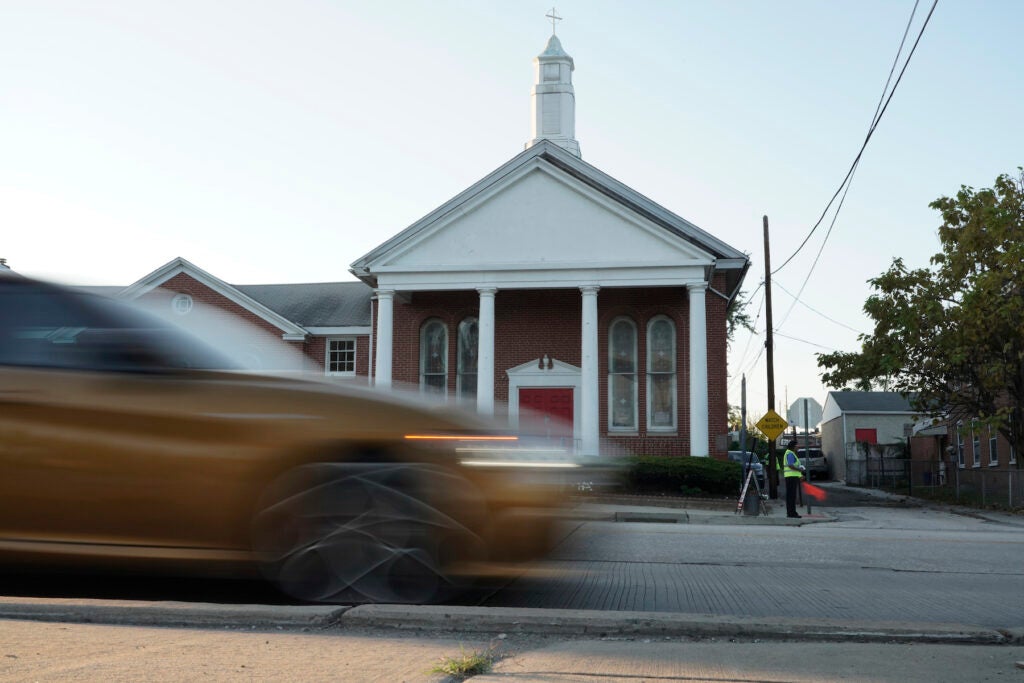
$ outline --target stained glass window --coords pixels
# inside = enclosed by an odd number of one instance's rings
[[[637,431],[637,335],[635,323],[627,318],[617,318],[612,323],[609,330],[609,386],[608,390],[609,410],[608,422],[610,431]]]
[[[652,431],[673,431],[677,429],[676,390],[676,344],[675,327],[672,320],[664,316],[658,316],[649,322],[647,332],[647,428]]]
[[[420,380],[421,390],[425,393],[447,395],[447,352],[448,336],[447,329],[443,322],[436,319],[432,319],[425,322],[421,328],[420,341]]]
[[[458,327],[457,384],[457,395],[459,399],[470,399],[475,398],[477,391],[478,359],[479,343],[479,329],[477,317],[470,317],[461,321]]]

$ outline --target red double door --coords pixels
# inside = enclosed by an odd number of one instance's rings
[[[571,444],[573,437],[574,400],[572,387],[565,388],[519,388],[520,430],[524,434],[556,440],[565,445]]]

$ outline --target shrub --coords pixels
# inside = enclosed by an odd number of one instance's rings
[[[636,456],[625,459],[622,475],[624,489],[634,493],[662,493],[690,495],[734,495],[742,478],[742,467],[737,463],[710,458],[647,456]]]

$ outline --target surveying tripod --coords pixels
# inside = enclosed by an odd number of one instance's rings
[[[739,497],[735,514],[743,513],[744,501],[748,490],[752,482],[757,494],[758,506],[758,515],[762,514],[768,516],[769,512],[763,496],[762,491],[755,475],[752,467],[749,467]]]

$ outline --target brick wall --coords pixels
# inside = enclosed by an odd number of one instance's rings
[[[688,292],[684,287],[637,289],[602,289],[598,294],[601,434],[613,444],[640,454],[677,456],[689,454],[689,361]],[[576,366],[581,366],[581,295],[577,288],[560,290],[499,290],[495,300],[495,399],[501,405],[508,401],[509,382],[505,370],[546,355]],[[419,292],[395,298],[392,378],[395,383],[419,384],[419,334],[422,323],[431,318],[441,319],[448,328],[448,396],[455,396],[457,340],[455,335],[459,321],[478,314],[479,298],[475,291],[452,292]],[[608,326],[618,316],[630,317],[638,327],[638,432],[627,436],[607,434]],[[664,314],[676,324],[677,433],[673,434],[648,434],[646,428],[646,334],[648,321]],[[727,433],[727,401],[725,300],[709,291],[706,300],[707,316],[709,380],[709,447],[713,455],[724,458],[726,452],[716,450],[715,436]],[[713,286],[720,291],[724,288],[724,276],[717,276]]]
[[[282,341],[283,331],[276,326],[186,274],[180,273],[162,284],[159,289],[153,290],[140,297],[140,301],[154,302],[178,293],[189,294],[197,305],[216,308],[237,319],[241,324],[249,327],[250,336],[246,337],[245,348],[221,348],[231,357],[246,362],[248,356],[254,356],[272,349],[288,348],[304,356],[316,373],[324,373],[326,366],[326,337],[309,335],[305,341]],[[369,368],[369,337],[365,335],[356,335],[356,375],[365,383]],[[184,326],[189,327],[188,316],[183,316],[181,321]],[[217,342],[215,336],[212,341]]]

